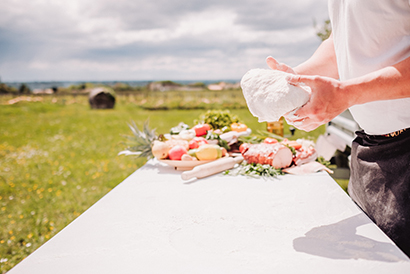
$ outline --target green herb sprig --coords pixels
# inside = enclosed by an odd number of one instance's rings
[[[285,174],[281,169],[277,169],[270,165],[266,164],[252,163],[248,163],[244,160],[239,166],[231,170],[228,170],[223,173],[226,175],[234,175],[232,176],[243,175],[258,178],[262,177],[267,178],[273,178]]]

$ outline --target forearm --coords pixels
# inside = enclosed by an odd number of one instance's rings
[[[308,60],[294,68],[294,70],[297,74],[304,75],[317,75],[324,76],[332,78],[337,79],[339,78],[337,66],[336,56],[334,48],[333,39],[332,34],[328,39],[322,42],[322,43],[315,52]]]
[[[405,98],[410,98],[410,58],[408,58],[392,66],[389,66],[366,75],[342,82],[342,88],[345,92],[346,97],[349,98],[349,106],[361,104],[373,101],[398,99]]]

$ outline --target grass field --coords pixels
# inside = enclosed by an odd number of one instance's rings
[[[244,104],[244,100],[236,91],[230,95],[220,96],[195,96],[191,93],[189,98],[176,94],[157,94],[157,99],[134,96],[118,96],[115,110],[91,110],[86,97],[76,96],[43,97],[39,102],[21,102],[6,106],[9,97],[0,97],[0,258],[0,272],[4,273],[44,243],[137,169],[145,163],[145,159],[116,155],[126,147],[122,143],[130,132],[127,123],[134,120],[141,127],[148,117],[151,127],[157,129],[157,133],[167,133],[171,127],[182,121],[190,125],[208,108],[228,108],[253,130],[266,130],[266,123],[259,123],[249,112]],[[296,132],[294,138],[311,136],[316,137],[325,131],[323,127],[312,133]],[[188,106],[194,102],[200,102],[199,110]],[[168,111],[165,106],[174,104]],[[285,135],[290,134],[286,126]]]

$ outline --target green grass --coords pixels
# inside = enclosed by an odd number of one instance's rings
[[[172,110],[158,110],[152,111],[145,109],[143,105],[153,99],[128,96],[118,97],[117,104],[114,110],[90,110],[86,97],[76,96],[43,97],[42,102],[22,102],[12,105],[4,105],[11,97],[0,97],[0,152],[0,272],[4,273],[44,243],[137,169],[145,163],[145,159],[116,155],[126,147],[122,143],[126,139],[122,136],[132,134],[126,124],[133,120],[141,127],[148,117],[151,127],[157,129],[157,133],[167,133],[171,126],[175,126],[182,121],[190,125],[208,108],[225,107],[230,96],[226,94],[223,100],[214,95],[209,99],[200,99],[206,104],[199,109],[181,108],[176,107]],[[231,112],[239,116],[244,123],[254,130],[266,130],[266,124],[257,122],[244,105],[243,99],[236,94],[235,103]],[[311,136],[316,137],[324,131],[323,127],[312,133],[296,132],[295,138]],[[169,97],[170,105],[175,104],[175,100],[182,100],[177,96]],[[285,135],[290,134],[286,125]]]
[[[342,189],[346,192],[347,192],[347,189],[349,181],[348,179],[336,179],[336,181]]]

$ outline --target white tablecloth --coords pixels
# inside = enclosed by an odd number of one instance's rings
[[[151,161],[134,173],[49,241],[11,270],[9,274],[28,273],[34,274],[59,273],[99,273],[284,273],[410,273],[410,260],[367,218],[328,174],[321,173],[304,176],[286,175],[272,180],[256,179],[240,176],[215,175],[201,180],[183,181],[180,176],[181,172],[155,161]]]

